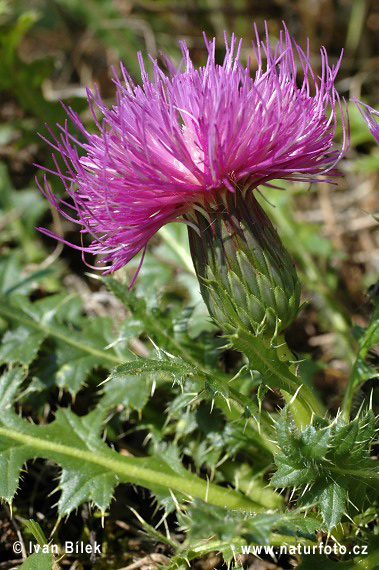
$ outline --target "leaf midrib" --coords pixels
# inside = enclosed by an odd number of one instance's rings
[[[262,506],[235,491],[219,487],[201,479],[189,473],[184,477],[135,464],[142,459],[122,457],[122,461],[109,455],[113,453],[110,449],[108,454],[90,452],[86,450],[73,448],[63,444],[50,441],[7,428],[0,427],[0,436],[19,442],[24,446],[33,448],[37,450],[36,454],[51,459],[49,452],[60,454],[103,467],[109,471],[135,481],[142,485],[167,488],[185,494],[199,498],[214,505],[242,511],[253,511],[262,510]]]
[[[112,363],[121,364],[125,362],[125,360],[117,356],[97,349],[81,342],[76,339],[78,338],[71,338],[68,336],[48,325],[42,324],[37,322],[32,319],[27,317],[23,314],[19,314],[18,312],[7,309],[2,305],[0,305],[0,316],[4,316],[9,319],[18,321],[18,322],[42,332],[49,336],[54,337],[74,347],[99,358],[107,360]]]

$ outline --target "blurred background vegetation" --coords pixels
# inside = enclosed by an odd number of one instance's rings
[[[224,31],[243,37],[242,59],[255,58],[251,46],[254,20],[261,34],[266,20],[274,42],[284,21],[302,47],[310,37],[311,57],[316,70],[319,63],[319,47],[326,46],[331,62],[337,62],[343,48],[344,54],[336,88],[348,100],[354,96],[377,108],[379,104],[379,0],[80,0],[0,0],[0,293],[8,293],[16,289],[37,299],[59,291],[80,292],[84,301],[84,310],[87,315],[118,317],[119,308],[101,283],[87,277],[80,253],[37,234],[35,226],[44,225],[70,241],[78,242],[77,228],[54,213],[36,187],[37,164],[52,166],[51,149],[36,133],[46,135],[45,122],[54,130],[66,117],[59,100],[77,110],[89,129],[92,123],[86,100],[86,87],[98,86],[107,105],[114,103],[112,71],[122,61],[138,83],[137,51],[159,58],[162,50],[178,63],[180,59],[179,40],[185,38],[195,64],[201,65],[207,56],[201,32],[217,39],[219,61],[223,58]],[[351,148],[341,167],[342,175],[336,185],[286,185],[286,193],[277,190],[263,191],[273,205],[267,205],[282,238],[296,260],[304,285],[304,298],[308,303],[287,335],[289,344],[298,355],[306,354],[314,358],[304,368],[320,387],[325,399],[336,411],[349,373],[354,351],[351,324],[365,326],[370,312],[368,290],[378,280],[379,258],[378,202],[379,150],[354,105],[349,104],[351,123]],[[153,240],[136,288],[137,294],[144,295],[152,307],[180,301],[183,306],[196,303],[200,308],[198,320],[193,319],[194,332],[205,327],[205,314],[188,259],[185,228],[172,225]],[[144,346],[136,340],[137,352],[144,353]],[[131,276],[138,261],[126,270]]]

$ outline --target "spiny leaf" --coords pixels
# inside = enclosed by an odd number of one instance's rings
[[[0,495],[4,500],[11,502],[16,491],[21,468],[26,461],[38,457],[42,457],[58,463],[63,469],[59,484],[62,493],[58,503],[58,509],[61,516],[69,513],[83,501],[91,501],[103,512],[108,508],[115,485],[121,482],[135,483],[145,486],[154,492],[172,490],[180,495],[184,494],[207,498],[215,504],[226,505],[230,508],[252,510],[260,507],[236,492],[213,485],[186,471],[185,478],[158,456],[142,458],[126,457],[112,451],[100,437],[100,430],[104,416],[97,409],[82,417],[78,417],[68,409],[59,409],[53,422],[46,426],[33,425],[9,411],[4,410],[0,417]]]
[[[336,481],[326,481],[323,489],[318,492],[318,503],[320,507],[324,523],[330,531],[332,529],[340,522],[342,515],[346,512],[346,506],[348,495],[347,489]]]
[[[361,419],[360,418],[358,422],[359,424],[357,440],[358,445],[366,445],[370,443],[374,436],[375,432],[375,416],[372,410],[370,408]]]
[[[307,426],[301,433],[295,430],[286,407],[276,425],[280,452],[275,458],[277,469],[272,478],[271,485],[279,487],[299,487],[301,502],[305,504],[315,504],[319,507],[328,530],[333,528],[340,520],[344,513],[348,511],[348,498],[350,494],[356,503],[357,488],[360,503],[364,504],[369,489],[378,487],[379,479],[377,464],[370,461],[370,446],[375,430],[375,418],[373,412],[369,410],[364,416],[347,423],[341,415],[338,420],[327,424],[315,416],[313,425]]]
[[[26,299],[18,300],[17,306],[0,301],[0,317],[20,325],[4,334],[0,350],[0,362],[8,361],[28,365],[33,362],[43,341],[48,340],[53,343],[53,350],[49,347],[48,354],[43,357],[36,373],[36,378],[40,378],[45,385],[51,384],[52,380],[60,387],[68,390],[71,394],[75,395],[84,383],[90,371],[95,367],[99,366],[109,368],[123,361],[122,357],[118,356],[113,349],[105,350],[106,346],[113,340],[112,323],[109,318],[99,318],[90,320],[79,319],[77,314],[79,307],[76,302],[71,303],[70,298],[59,295],[51,297],[40,303],[29,303]],[[65,323],[65,318],[62,313],[74,319],[75,327]],[[82,330],[77,330],[79,324]]]
[[[148,307],[146,300],[129,291],[127,286],[123,284],[111,277],[104,278],[104,279],[106,284],[116,296],[133,314],[133,318],[143,323],[145,332],[152,338],[157,345],[164,349],[174,353],[177,357],[181,357],[186,362],[195,366],[199,366],[199,360],[203,355],[203,351],[199,351],[198,344],[194,341],[186,342],[190,340],[188,334],[184,340],[182,327],[180,327],[179,337],[175,329],[175,318],[163,310],[156,306],[152,307]],[[186,328],[188,325],[188,317],[185,321]]]
[[[25,375],[25,371],[20,367],[14,367],[4,372],[0,379],[0,409],[6,409],[12,406],[17,392]]]
[[[330,438],[330,431],[328,428],[316,429],[312,426],[308,426],[301,434],[301,442],[303,445],[303,454],[311,459],[318,460],[322,460],[325,456],[327,452]]]
[[[0,363],[19,363],[27,366],[34,360],[42,343],[46,336],[43,332],[25,326],[21,326],[12,331],[7,331],[4,335],[0,347]]]
[[[309,540],[315,541],[315,535],[316,531],[323,530],[321,522],[318,518],[308,514],[296,515],[296,513],[282,518],[284,519],[277,526],[277,531],[283,535],[307,538]]]
[[[295,427],[288,407],[286,406],[282,411],[276,425],[276,430],[279,446],[285,456],[297,464],[301,459],[301,455],[299,443],[299,440],[295,431]]]
[[[140,358],[124,363],[114,369],[111,374],[110,378],[114,378],[124,374],[144,374],[148,372],[154,372],[163,373],[167,376],[174,376],[178,374],[190,376],[194,374],[194,368],[179,358],[152,359],[146,358]]]
[[[290,460],[283,456],[275,456],[275,462],[277,466],[277,470],[274,474],[271,480],[271,485],[275,487],[294,487],[305,484],[308,482],[313,480],[315,476],[314,470],[310,467],[305,466],[299,468],[297,464],[290,463]]]
[[[136,376],[119,373],[112,375],[104,387],[104,395],[98,406],[105,409],[111,409],[119,405],[136,410],[141,411],[147,402],[151,389],[152,380],[142,376]]]
[[[335,448],[333,453],[337,456],[342,456],[348,454],[352,451],[353,447],[356,442],[359,427],[358,422],[358,417],[355,420],[347,424],[342,420],[336,423],[332,436],[331,445]]]

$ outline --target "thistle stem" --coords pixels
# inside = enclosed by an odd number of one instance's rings
[[[295,395],[292,395],[285,390],[281,390],[283,398],[288,405],[297,428],[301,430],[305,429],[305,427],[311,423],[312,417],[315,413],[314,406],[314,402],[308,400],[308,405],[304,405]],[[281,362],[285,362],[287,365],[289,370],[295,377],[299,379],[299,390],[303,389],[304,384],[301,384],[301,380],[298,376],[298,372],[295,364],[291,361],[292,357],[291,352],[283,335],[280,335],[279,339],[279,345],[277,349],[277,354]],[[321,402],[317,402],[318,407]]]
[[[283,394],[284,398],[291,406],[295,423],[301,429],[309,424],[313,415],[325,416],[325,409],[311,387],[305,383],[298,377],[296,369],[291,359],[291,353],[282,334],[277,339],[277,345],[273,346],[271,340],[255,336],[246,329],[240,329],[230,338],[232,346],[246,355],[249,361],[251,368],[260,372],[266,384],[271,388],[279,389]]]
[[[363,337],[359,340],[359,348],[345,392],[342,404],[342,410],[344,418],[348,422],[350,418],[351,409],[355,395],[364,382],[367,380],[367,376],[362,373],[362,363],[364,363],[371,346],[375,343],[379,330],[379,306],[376,306],[374,310],[370,324],[364,333]]]

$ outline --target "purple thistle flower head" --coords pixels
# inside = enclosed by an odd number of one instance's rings
[[[379,117],[379,112],[375,110],[371,107],[361,102],[354,98],[353,100],[356,104],[362,116],[366,122],[371,133],[375,139],[379,145],[379,124],[375,117]]]
[[[100,268],[108,274],[123,266],[139,252],[144,251],[149,240],[163,225],[175,220],[189,221],[189,215],[197,206],[206,209],[223,195],[267,184],[274,179],[314,181],[335,176],[334,168],[348,147],[348,122],[334,83],[340,62],[330,67],[325,49],[321,48],[321,73],[318,77],[311,66],[309,48],[305,52],[293,41],[285,27],[276,46],[271,48],[266,27],[266,41],[261,41],[256,30],[256,41],[253,45],[258,69],[251,74],[250,63],[245,67],[239,62],[241,43],[232,36],[230,42],[226,41],[226,52],[222,65],[215,62],[215,40],[206,43],[208,58],[205,66],[195,70],[185,43],[181,43],[183,58],[178,68],[165,56],[165,71],[154,61],[154,78],[149,80],[140,54],[142,85],[135,85],[122,65],[122,81],[115,77],[116,103],[110,110],[103,103],[97,89],[93,93],[88,90],[88,102],[98,130],[90,134],[71,108],[65,109],[70,120],[81,133],[81,141],[72,136],[66,121],[59,136],[48,142],[64,161],[63,170],[55,155],[56,174],[61,180],[73,203],[68,203],[55,195],[45,175],[45,187],[41,189],[51,204],[67,218],[82,226],[81,233],[90,235],[91,245],[73,245],[84,253],[99,254],[107,265]],[[341,118],[344,136],[341,149],[336,148],[334,142],[338,113]],[[42,233],[55,237],[48,229],[39,228]]]

